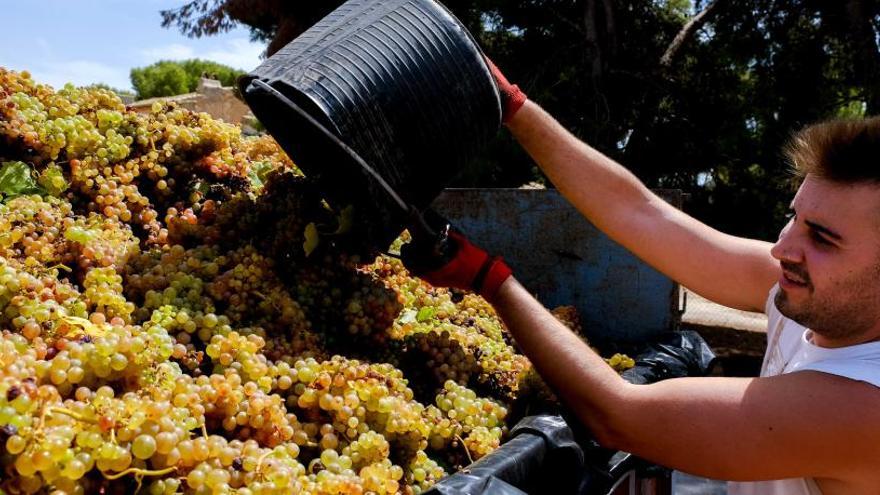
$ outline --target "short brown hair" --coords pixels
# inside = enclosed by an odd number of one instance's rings
[[[830,180],[843,183],[870,182],[880,183],[880,116],[860,119],[837,119],[814,124],[803,129],[794,135],[785,149],[786,155],[797,176],[802,179],[809,173]]]

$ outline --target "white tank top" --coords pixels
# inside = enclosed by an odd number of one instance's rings
[[[783,316],[776,307],[774,302],[775,296],[779,289],[778,285],[771,289],[765,309],[768,319],[768,344],[760,376],[774,376],[786,373],[809,370],[823,372],[869,383],[880,388],[880,342],[873,342],[842,348],[824,348],[812,344],[812,332],[803,326]],[[821,490],[812,478],[796,478],[758,482],[729,482],[728,487],[728,495],[821,495]]]

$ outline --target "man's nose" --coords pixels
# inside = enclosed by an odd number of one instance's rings
[[[778,240],[775,245],[771,248],[771,255],[778,260],[794,263],[798,263],[802,261],[803,254],[798,244],[794,225],[788,224],[781,232]]]

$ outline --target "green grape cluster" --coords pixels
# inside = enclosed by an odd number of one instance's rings
[[[38,269],[60,265],[71,265],[74,260],[70,254],[64,233],[75,223],[72,207],[69,202],[53,197],[43,198],[38,195],[26,195],[12,198],[0,206],[0,253],[5,259],[18,261],[23,266]]]
[[[447,475],[447,471],[423,451],[418,451],[407,467],[407,473],[405,481],[414,495],[417,495],[431,487]]]
[[[58,91],[34,81],[29,74],[0,68],[0,165],[13,180],[0,181],[0,470],[0,492],[27,494],[145,493],[154,494],[419,494],[448,474],[497,449],[515,417],[507,409],[540,381],[490,305],[479,296],[433,287],[410,275],[399,260],[387,255],[365,257],[359,242],[363,227],[347,205],[328,205],[271,137],[243,137],[237,127],[162,101],[144,114],[129,111],[111,91],[67,85]],[[608,361],[618,370],[632,363],[623,355]],[[569,311],[556,314],[575,328],[576,314]],[[405,233],[392,249],[409,240]]]
[[[431,413],[435,422],[430,444],[436,449],[441,449],[449,443],[464,442],[465,451],[470,461],[484,456],[497,448],[506,429],[505,422],[508,412],[505,406],[491,399],[478,397],[475,392],[450,380],[445,383],[442,390],[435,398],[436,409]]]
[[[87,91],[76,89],[70,84],[56,94],[47,87],[19,80],[18,84],[10,84],[3,100],[6,134],[14,140],[19,140],[42,159],[54,160],[63,155],[69,158],[80,158],[88,155],[96,157],[103,165],[123,159],[129,154],[133,138],[118,132],[117,128],[123,121],[122,108],[118,100],[102,90],[91,91],[104,97],[83,97],[82,93]],[[4,71],[3,79],[14,79],[17,75]],[[19,75],[19,79],[30,79]]]

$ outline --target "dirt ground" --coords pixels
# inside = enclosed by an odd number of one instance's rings
[[[707,341],[719,358],[719,365],[714,373],[725,376],[757,376],[766,345],[766,333],[767,317],[762,313],[755,313],[737,310],[713,303],[686,288],[682,288],[686,293],[687,300],[684,314],[682,316],[682,328],[697,330]]]

